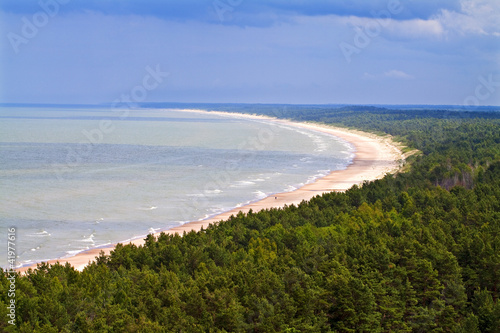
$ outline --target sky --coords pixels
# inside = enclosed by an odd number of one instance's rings
[[[399,104],[500,105],[500,0],[164,0],[24,0],[1,0],[0,8],[0,103],[36,103],[79,104],[161,102],[222,103],[351,104]]]

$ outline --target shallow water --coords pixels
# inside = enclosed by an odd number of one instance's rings
[[[0,247],[6,248],[8,226],[17,228],[16,252],[18,265],[70,255],[89,248],[122,241],[217,214],[276,193],[295,189],[334,170],[346,168],[352,158],[352,149],[349,144],[326,134],[263,120],[253,120],[212,114],[157,110],[126,110],[119,112],[106,109],[30,108],[0,108],[0,213],[2,232]],[[0,266],[7,266],[7,255],[0,256]]]

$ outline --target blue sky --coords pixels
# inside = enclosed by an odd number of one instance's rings
[[[0,4],[0,102],[57,103],[109,103],[120,100],[142,101],[325,104],[417,104],[500,105],[500,0],[325,0],[321,1],[291,0],[186,0],[182,1],[126,0],[49,0],[33,1],[3,0]]]

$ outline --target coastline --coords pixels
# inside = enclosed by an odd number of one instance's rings
[[[351,164],[344,169],[331,172],[327,175],[290,192],[285,192],[274,194],[265,198],[211,217],[202,220],[189,222],[166,230],[160,231],[168,234],[172,234],[193,231],[198,231],[210,224],[216,223],[240,212],[247,213],[250,209],[254,212],[271,208],[282,208],[286,205],[296,205],[305,200],[309,200],[315,196],[334,191],[345,191],[354,185],[358,185],[364,182],[382,178],[385,174],[398,171],[401,167],[404,156],[398,147],[388,136],[383,137],[363,132],[313,123],[303,123],[262,116],[215,111],[193,110],[182,109],[178,111],[215,114],[230,117],[235,117],[258,120],[265,120],[297,127],[310,129],[331,135],[349,142],[354,148],[354,157]],[[112,244],[86,250],[73,256],[50,260],[45,262],[51,264],[58,262],[62,264],[69,263],[77,270],[81,270],[102,251],[107,255],[115,248],[116,244]],[[131,243],[137,246],[144,245],[144,237],[125,242],[123,244]],[[37,263],[18,268],[17,272],[24,272],[31,268],[36,268]],[[157,237],[160,232],[153,235]]]

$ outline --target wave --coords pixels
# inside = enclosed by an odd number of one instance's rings
[[[263,182],[267,180],[263,178],[255,178],[257,179],[252,179],[251,182]],[[270,178],[268,177],[267,177],[268,179]]]
[[[156,228],[150,227],[148,231],[149,234],[154,234],[158,232],[161,228]]]
[[[201,193],[197,193],[193,194],[186,194],[187,197],[204,197],[205,195]]]
[[[330,170],[320,170],[316,171],[318,172],[317,174],[310,176],[309,176],[307,181],[306,184],[314,183],[317,180],[326,176],[330,173]]]
[[[219,189],[216,189],[212,190],[205,190],[204,192],[207,194],[219,194],[223,192],[223,191]]]
[[[27,235],[29,237],[50,237],[51,235],[50,233],[45,230],[42,230],[42,231]]]
[[[211,217],[211,215],[207,214],[206,213],[203,217],[198,219],[198,221],[202,221],[207,219]],[[190,222],[185,222],[188,223]]]
[[[233,184],[229,186],[233,188],[236,187],[245,187],[257,184],[253,181],[238,181]]]
[[[139,210],[148,211],[155,210],[159,207],[155,206],[148,206],[150,207],[143,208],[139,208]]]
[[[90,243],[95,244],[94,238],[95,236],[93,232],[89,237],[84,237],[84,238],[79,241],[81,242]]]
[[[268,195],[265,193],[259,190],[253,192],[256,196],[256,198],[260,200],[261,199],[263,199],[267,197]]]

